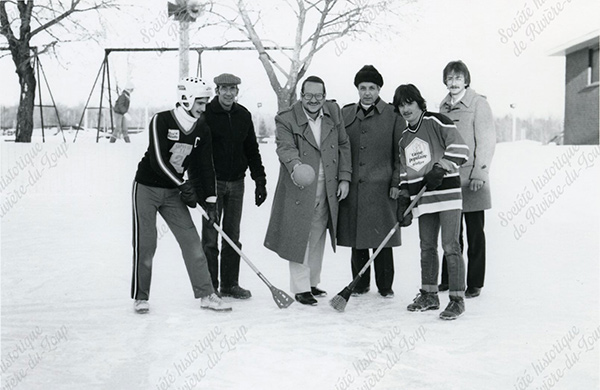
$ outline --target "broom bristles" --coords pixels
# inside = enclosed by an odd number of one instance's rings
[[[339,312],[343,312],[351,295],[352,291],[350,288],[346,287],[340,293],[330,300],[330,304],[333,308]]]

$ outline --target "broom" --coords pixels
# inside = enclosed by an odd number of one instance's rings
[[[330,305],[339,312],[343,312],[354,289],[362,276],[370,266],[371,264],[399,227],[399,222],[396,223],[387,235],[367,262],[359,272],[352,282],[334,297],[330,301]],[[426,190],[425,185],[415,197],[407,208],[403,215],[404,218],[408,215]]]
[[[259,270],[241,250],[222,229],[217,223],[213,223],[213,226],[217,231],[241,257],[267,286],[270,290],[274,301],[279,308],[288,308],[294,301],[288,294],[272,285],[267,279]],[[209,219],[209,218],[205,210],[200,207],[199,210],[204,218]]]

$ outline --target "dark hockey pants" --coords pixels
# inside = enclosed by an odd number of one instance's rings
[[[157,245],[157,211],[161,215],[174,235],[180,247],[195,297],[199,298],[207,296],[214,292],[207,264],[206,257],[202,249],[201,241],[187,206],[181,201],[178,189],[169,189],[147,186],[134,182],[132,198],[133,202],[133,269],[131,295],[132,299],[148,300],[149,296],[152,272],[152,264]]]

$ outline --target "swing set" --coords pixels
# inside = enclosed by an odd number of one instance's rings
[[[114,119],[112,110],[113,104],[113,100],[111,84],[109,57],[112,52],[157,52],[179,51],[179,48],[161,47],[156,48],[105,48],[105,54],[85,105],[75,134],[73,142],[76,142],[78,133],[82,126],[83,121],[87,108],[97,108],[88,106],[101,75],[100,92],[100,97],[98,111],[96,139],[97,144],[100,139],[105,86],[107,87],[108,103],[111,133],[114,131]],[[219,46],[217,47],[190,47],[188,51],[195,51],[198,55],[197,69],[196,72],[197,77],[202,77],[202,53],[206,51],[238,51],[257,50],[253,47],[225,47]],[[265,47],[264,50],[281,50],[282,48],[272,47]],[[291,50],[291,48],[283,48],[285,50]]]

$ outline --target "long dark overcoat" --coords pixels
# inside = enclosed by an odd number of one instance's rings
[[[379,246],[396,222],[397,201],[389,197],[390,188],[399,186],[400,161],[398,144],[406,124],[405,120],[398,114],[394,112],[393,107],[380,99],[372,111],[365,116],[364,111],[355,104],[346,105],[342,110],[342,114],[351,145],[353,173],[348,197],[340,203],[338,226],[338,245],[360,249],[375,248]],[[402,244],[399,229],[385,246],[392,247]]]
[[[440,112],[453,120],[461,136],[469,148],[469,160],[460,167],[461,184],[463,201],[463,212],[469,212],[486,210],[492,207],[489,173],[496,143],[496,134],[492,112],[489,104],[484,96],[478,94],[471,88],[467,88],[464,96],[457,104],[452,105],[449,93],[440,103]],[[471,179],[478,179],[484,181],[484,186],[476,192],[470,190],[469,186]]]
[[[340,107],[334,102],[326,101],[323,108],[320,149],[317,145],[300,100],[276,116],[276,150],[280,163],[280,171],[264,245],[278,254],[281,258],[299,263],[303,262],[309,235],[315,204],[317,180],[307,187],[299,188],[293,183],[290,176],[294,166],[300,162],[311,166],[318,173],[320,159],[323,163],[326,186],[326,192],[329,208],[329,221],[328,225],[333,249],[335,250],[338,213],[337,188],[340,180],[351,181],[351,160],[350,143],[344,127]]]

